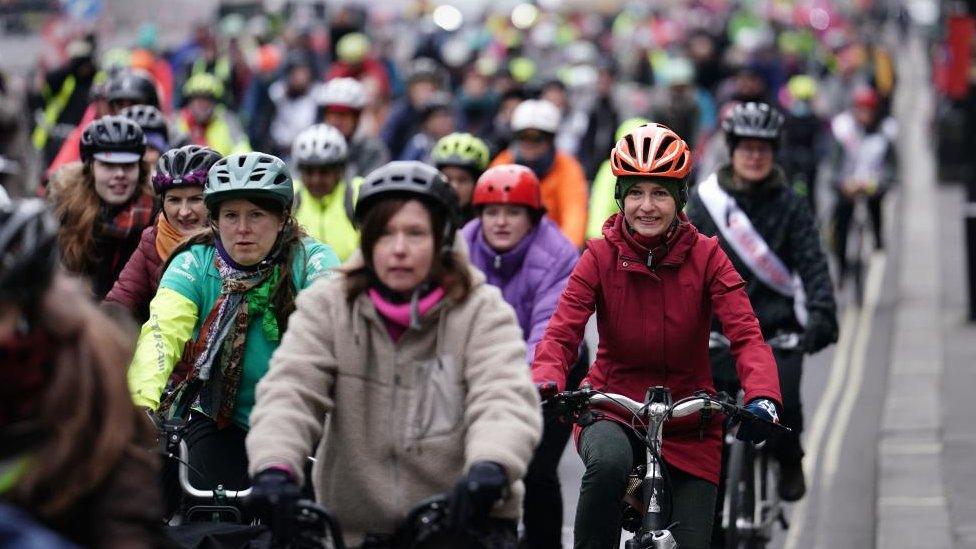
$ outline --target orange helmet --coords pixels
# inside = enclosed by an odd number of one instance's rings
[[[671,129],[661,124],[651,123],[636,127],[617,142],[610,155],[611,171],[615,177],[628,176],[649,177],[684,180],[691,170],[691,151],[686,142]]]

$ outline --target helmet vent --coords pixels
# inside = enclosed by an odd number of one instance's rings
[[[275,185],[284,185],[288,183],[289,178],[286,174],[282,173],[279,173],[274,182]]]
[[[246,155],[240,155],[237,157],[237,161],[238,167],[242,168],[244,166],[246,159]]]

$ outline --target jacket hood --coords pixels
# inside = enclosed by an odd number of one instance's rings
[[[485,239],[481,221],[476,219],[467,224],[461,232],[470,247],[470,259],[473,265],[485,271],[490,270],[504,280],[510,280],[523,266],[526,258],[533,247],[540,243],[544,245],[553,239],[552,231],[559,232],[558,226],[547,217],[543,217],[539,222],[513,249],[503,253],[499,253],[492,249]]]

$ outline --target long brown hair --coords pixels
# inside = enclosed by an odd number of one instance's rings
[[[51,373],[35,419],[44,437],[32,450],[28,469],[9,493],[11,500],[43,519],[52,519],[68,511],[84,497],[94,492],[124,458],[151,462],[155,459],[149,451],[154,435],[151,424],[134,406],[126,381],[126,371],[132,356],[136,334],[134,329],[110,318],[89,299],[80,281],[59,271],[33,315],[52,343]]]
[[[462,255],[455,251],[443,251],[447,218],[440,209],[432,207],[421,201],[430,217],[433,232],[435,253],[429,277],[433,282],[443,287],[447,296],[456,302],[460,302],[467,298],[473,285],[469,270],[469,263]],[[377,242],[383,234],[390,219],[411,199],[407,198],[390,198],[373,205],[366,214],[362,225],[360,247],[363,257],[363,265],[346,271],[346,296],[350,302],[377,282],[372,267],[372,253]]]
[[[300,242],[308,235],[287,211],[273,208],[274,202],[255,201],[256,205],[268,210],[284,219],[284,224],[277,245],[282,249],[278,260],[281,270],[278,281],[271,291],[270,303],[281,333],[286,330],[288,317],[295,309],[295,299],[297,292],[294,281],[293,267],[296,254],[306,254],[305,248]],[[183,241],[170,255],[160,272],[164,272],[179,254],[197,244],[215,246],[217,237],[215,228],[201,232]],[[219,214],[219,204],[215,210],[210,217],[215,220]],[[204,316],[210,312],[203,312]]]
[[[54,214],[60,221],[58,239],[63,263],[69,271],[77,273],[89,272],[99,260],[96,253],[95,238],[95,224],[102,208],[102,201],[95,191],[92,162],[88,161],[78,167],[68,166],[61,174],[54,197]],[[134,193],[133,197],[152,193],[149,181],[150,166],[146,161],[139,161],[138,186]]]

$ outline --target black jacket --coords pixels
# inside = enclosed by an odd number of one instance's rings
[[[799,274],[806,294],[806,307],[810,315],[806,333],[820,341],[807,350],[814,350],[836,341],[838,332],[836,309],[832,284],[818,229],[806,199],[798,195],[786,185],[783,173],[778,169],[765,181],[744,192],[731,190],[731,167],[727,165],[718,170],[719,185],[733,197],[759,233],[788,269]],[[691,193],[686,212],[689,218],[702,234],[718,237],[723,249],[746,282],[746,289],[764,334],[768,338],[780,331],[803,332],[794,312],[794,299],[782,295],[761,282],[721,236],[716,225],[701,200],[696,188]]]

